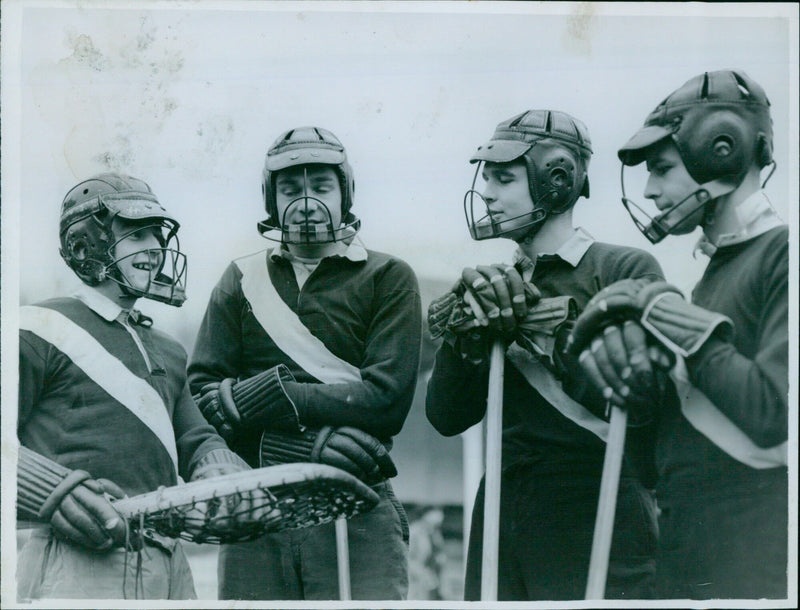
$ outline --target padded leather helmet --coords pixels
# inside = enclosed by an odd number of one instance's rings
[[[258,224],[259,232],[270,239],[268,232],[281,230],[281,242],[303,244],[332,242],[354,236],[360,228],[360,220],[351,213],[355,188],[352,169],[348,161],[344,146],[333,133],[323,128],[310,126],[290,129],[279,136],[268,149],[262,174],[262,192],[268,218]],[[338,177],[342,198],[342,226],[334,228],[329,221],[328,226],[309,223],[302,225],[286,225],[278,215],[275,179],[275,172],[291,167],[320,164],[332,166]],[[313,200],[326,212],[329,219],[331,215],[325,204],[305,193],[289,205],[308,205],[309,200]]]
[[[107,280],[117,282],[126,294],[155,300],[176,306],[182,305],[185,300],[186,257],[180,251],[177,235],[179,224],[162,206],[148,185],[142,180],[116,173],[104,173],[92,177],[78,184],[67,193],[61,205],[60,222],[60,254],[70,268],[88,285],[95,286]],[[113,234],[112,225],[116,216],[133,222],[137,228],[158,227],[160,268],[151,270],[148,285],[143,289],[131,285],[116,265],[120,260],[114,255],[115,245],[128,236]]]
[[[529,235],[534,234],[543,224],[549,215],[562,213],[571,208],[580,196],[589,197],[588,167],[592,151],[588,129],[582,122],[566,113],[552,110],[530,110],[499,123],[490,141],[479,147],[469,162],[478,164],[472,186],[464,197],[464,208],[472,239],[480,240],[501,236],[513,230],[530,227]],[[532,211],[527,214],[528,222],[520,225],[520,217],[499,221],[494,218],[481,194],[474,189],[480,169],[480,162],[506,163],[523,158],[526,167],[530,193],[534,206]],[[486,215],[476,220],[474,207],[476,196],[486,208]]]
[[[701,187],[702,192],[698,197],[711,212],[715,199],[736,190],[753,164],[761,168],[773,163],[773,133],[769,101],[762,87],[740,70],[720,70],[701,74],[692,78],[662,101],[648,116],[643,127],[617,152],[623,166],[634,166],[645,160],[647,149],[668,138],[674,143],[689,174]],[[661,240],[676,226],[695,211],[698,205],[681,205],[681,210],[674,209],[653,219],[648,227],[638,220],[631,209],[631,205],[641,208],[623,196],[623,202],[639,228],[654,243]]]

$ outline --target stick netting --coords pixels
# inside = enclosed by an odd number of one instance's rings
[[[313,526],[368,511],[378,503],[378,494],[356,478],[338,469],[318,464],[289,464],[207,479],[169,488],[118,501],[114,505],[128,521],[133,532],[145,534],[149,531],[168,537],[177,537],[194,542],[216,544],[245,541],[272,532]]]

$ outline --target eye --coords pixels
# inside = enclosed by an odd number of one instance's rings
[[[287,197],[291,197],[296,195],[299,193],[299,189],[297,185],[291,184],[286,184],[279,187],[278,192],[283,195]]]

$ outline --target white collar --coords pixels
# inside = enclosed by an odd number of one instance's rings
[[[109,322],[116,320],[122,311],[127,311],[119,305],[95,289],[83,283],[71,296],[79,300],[101,317]]]
[[[783,224],[763,190],[758,190],[736,206],[733,211],[738,229],[732,232],[719,235],[715,242],[711,241],[705,233],[700,238],[694,247],[694,254],[700,251],[708,256],[712,256],[718,248],[744,242],[754,238],[774,228]]]
[[[557,256],[574,267],[576,267],[590,247],[595,241],[593,237],[581,227],[577,227],[573,232],[571,236],[553,253],[541,253],[536,257],[547,256]],[[523,251],[520,247],[514,252],[514,264],[526,260],[533,263]]]
[[[326,255],[322,258],[339,257],[346,258],[354,262],[362,261],[366,261],[368,257],[367,250],[361,245],[354,242],[347,244],[343,242],[335,242],[335,247]],[[294,256],[286,249],[281,246],[275,247],[269,250],[269,256],[272,261],[282,258],[290,261],[294,260]]]

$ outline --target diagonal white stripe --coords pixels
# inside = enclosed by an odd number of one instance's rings
[[[177,452],[172,424],[162,398],[155,389],[144,380],[132,373],[123,363],[110,353],[89,333],[64,315],[52,309],[34,306],[22,306],[20,310],[20,329],[30,331],[60,350],[94,382],[144,423],[162,443],[172,460],[177,475]]]
[[[771,448],[760,448],[698,389],[690,383],[684,359],[679,356],[671,375],[679,395],[682,413],[693,427],[705,436],[726,453],[738,461],[755,469],[765,469],[788,465],[788,441]]]
[[[265,331],[281,350],[308,373],[323,383],[347,383],[362,380],[359,368],[331,353],[321,340],[312,334],[295,313],[285,303],[275,289],[268,274],[265,253],[261,252],[235,261],[242,272],[241,286],[245,297],[251,305],[254,316]]]
[[[520,372],[532,387],[538,391],[551,405],[566,417],[578,425],[598,436],[602,441],[607,442],[609,430],[609,424],[592,413],[565,393],[550,371],[529,352],[515,343],[513,343],[506,352],[506,357]]]

